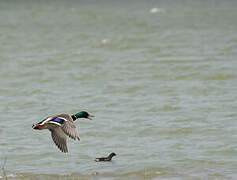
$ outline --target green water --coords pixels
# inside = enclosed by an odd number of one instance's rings
[[[202,0],[170,1],[108,1],[104,0],[76,1],[54,1],[12,0],[10,1],[0,1],[0,148],[1,167],[6,157],[5,172],[9,179],[100,179],[157,179],[166,180],[237,179],[237,92],[237,2],[233,1]],[[61,153],[53,143],[49,131],[35,131],[31,128],[32,124],[40,121],[47,116],[62,113],[75,113],[81,110],[85,110],[96,116],[92,122],[82,119],[76,122],[81,141],[68,140],[69,154]],[[95,163],[95,157],[105,156],[111,152],[120,154],[108,163]]]

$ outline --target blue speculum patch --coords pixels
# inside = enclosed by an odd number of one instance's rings
[[[62,124],[65,120],[57,117],[58,118],[53,119],[52,121]]]

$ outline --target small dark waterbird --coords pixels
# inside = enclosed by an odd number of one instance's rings
[[[72,115],[67,114],[63,114],[51,116],[46,118],[40,122],[32,126],[33,129],[38,130],[48,129],[51,133],[52,138],[54,142],[57,146],[62,152],[66,153],[68,152],[67,143],[67,136],[75,140],[80,140],[78,131],[76,128],[74,121],[78,119],[79,118],[86,118],[91,120],[92,119],[90,118],[95,116],[91,115],[85,111],[82,111]]]
[[[113,156],[117,156],[117,154],[113,152],[114,153],[110,153],[108,157],[104,157],[98,158],[95,159],[96,162],[105,161],[111,161]]]

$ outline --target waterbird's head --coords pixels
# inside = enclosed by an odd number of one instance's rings
[[[75,118],[72,118],[75,120],[79,118],[86,118],[92,120],[91,118],[95,116],[89,114],[89,113],[85,111],[82,111],[77,113],[71,116]]]
[[[117,156],[117,154],[113,152],[108,156],[110,157]]]

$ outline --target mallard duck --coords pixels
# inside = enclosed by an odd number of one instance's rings
[[[114,153],[110,153],[108,157],[104,157],[98,158],[95,159],[96,162],[103,161],[111,161],[113,156],[116,156],[117,154],[113,152]]]
[[[67,143],[67,136],[75,140],[80,140],[78,132],[74,123],[75,120],[79,118],[83,118],[92,119],[90,118],[95,116],[91,115],[84,111],[82,111],[72,115],[66,114],[62,114],[48,117],[40,122],[32,126],[32,128],[37,130],[48,129],[50,132],[51,130],[51,135],[54,142],[61,151],[65,153],[68,152]]]

